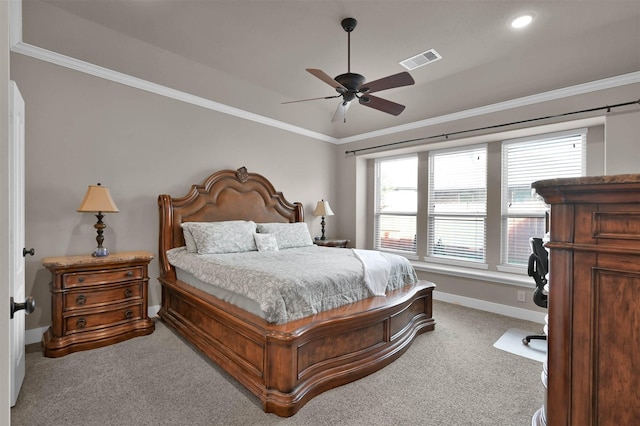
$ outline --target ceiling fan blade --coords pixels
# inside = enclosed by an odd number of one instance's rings
[[[407,72],[402,72],[397,74],[391,75],[371,82],[367,82],[361,85],[358,90],[363,93],[371,93],[389,89],[399,87],[411,85],[415,84],[415,82],[411,75]]]
[[[394,102],[367,94],[367,95],[359,98],[359,102],[363,105],[392,115],[397,116],[405,109],[405,106]]]
[[[332,122],[342,121],[346,123],[346,113],[351,103],[352,102],[341,102],[335,112],[331,121]]]
[[[327,74],[321,70],[317,69],[305,69],[310,73],[331,86],[335,89],[342,93],[347,91],[347,88],[346,88]]]
[[[280,104],[288,104],[293,103],[310,101],[315,100],[327,99],[331,99],[343,96],[339,94],[338,95],[332,96],[320,97],[304,99],[291,101],[283,102]]]

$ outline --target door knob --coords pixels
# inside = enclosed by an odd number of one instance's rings
[[[14,313],[20,310],[24,309],[26,314],[31,314],[35,309],[36,303],[33,297],[29,296],[24,303],[15,303],[13,297],[10,297],[10,318],[13,319]]]
[[[34,256],[35,252],[34,248],[32,248],[29,250],[28,250],[25,248],[23,248],[23,257],[26,257],[27,254]]]

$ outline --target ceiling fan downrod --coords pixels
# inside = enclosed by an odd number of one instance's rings
[[[346,72],[350,73],[350,35],[351,33],[355,28],[357,24],[357,20],[354,18],[346,18],[341,21],[342,28],[347,32],[348,36],[348,71]]]

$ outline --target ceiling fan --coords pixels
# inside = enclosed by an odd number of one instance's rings
[[[332,87],[338,92],[338,95],[283,102],[283,104],[323,99],[343,98],[333,117],[332,122],[341,120],[346,122],[346,112],[353,100],[357,99],[360,104],[392,115],[397,116],[404,110],[406,106],[371,95],[372,93],[403,86],[413,85],[415,81],[408,72],[403,72],[372,81],[367,83],[364,75],[350,72],[350,35],[357,25],[356,18],[346,18],[341,21],[341,25],[348,35],[348,72],[332,78],[322,70],[309,68],[305,70]]]

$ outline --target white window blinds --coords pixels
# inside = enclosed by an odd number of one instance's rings
[[[428,257],[477,262],[484,262],[486,245],[487,165],[486,145],[451,150],[431,152],[429,158],[428,233]]]
[[[392,250],[410,253],[416,252],[417,183],[418,157],[414,156],[379,160],[375,162],[376,185],[375,221],[374,232],[375,248],[381,250]]]
[[[503,265],[526,265],[531,251],[529,244],[529,237],[543,237],[545,233],[545,213],[549,208],[540,197],[530,188],[533,182],[545,179],[583,176],[585,171],[586,129],[502,142],[502,227],[501,261]]]

